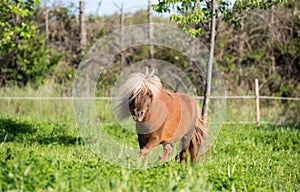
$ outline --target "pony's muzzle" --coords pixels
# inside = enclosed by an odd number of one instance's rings
[[[134,121],[139,122],[143,122],[144,121],[145,113],[142,111],[140,111],[138,112],[133,115],[132,116]]]
[[[135,117],[134,120],[137,122],[143,122],[143,118],[139,117]]]

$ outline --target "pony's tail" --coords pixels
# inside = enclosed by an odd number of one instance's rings
[[[202,119],[202,117],[199,117],[196,124],[195,129],[194,135],[192,137],[191,142],[190,140],[189,151],[191,156],[191,160],[193,164],[196,160],[198,155],[198,153],[204,142],[204,140],[207,135],[207,129],[204,125],[204,123]]]

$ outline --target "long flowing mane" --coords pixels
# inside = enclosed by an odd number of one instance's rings
[[[150,74],[148,68],[146,68],[146,72],[145,74],[141,73],[134,73],[129,76],[125,81],[120,88],[119,88],[117,97],[122,99],[117,107],[117,115],[120,120],[123,120],[131,115],[129,113],[128,104],[129,100],[133,99],[138,95],[142,92],[141,91],[145,89],[151,91],[152,94],[154,99],[158,97],[160,93],[160,88],[161,90],[162,86],[160,79],[156,76],[154,74],[154,68]]]
[[[137,73],[131,74],[121,87],[120,89],[120,93],[124,96],[131,99],[135,98],[143,89],[146,89],[151,91],[154,97],[158,97],[162,85],[160,79],[156,76],[154,74],[154,68],[153,70],[149,75],[148,71],[148,68],[146,68],[146,72],[145,74],[141,73]]]

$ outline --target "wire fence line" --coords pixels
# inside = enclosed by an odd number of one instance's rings
[[[228,117],[221,122],[215,121],[217,122],[211,121],[208,123],[213,124],[221,124],[225,125],[227,124],[231,125],[238,124],[282,124],[287,123],[286,120],[291,116],[282,117],[280,110],[288,110],[293,113],[286,113],[284,114],[295,116],[298,112],[297,106],[300,99],[299,97],[287,97],[265,96],[243,95],[245,96],[234,95],[232,96],[211,96],[210,99],[213,100],[227,100],[227,101],[231,107],[231,112]],[[4,107],[12,104],[10,102],[16,101],[18,111],[22,111],[19,113],[24,113],[24,111],[29,111],[31,107],[25,109],[18,107],[24,102],[37,102],[40,106],[40,102],[49,101],[47,106],[48,108],[52,106],[51,101],[53,101],[53,104],[57,107],[54,111],[61,110],[56,101],[60,102],[87,101],[97,102],[98,101],[102,101],[105,103],[98,103],[105,109],[99,111],[108,111],[107,105],[114,99],[119,99],[116,97],[112,97],[108,96],[104,97],[84,97],[62,96],[20,96],[0,96],[0,102],[7,103],[4,105],[0,105],[2,110],[10,112],[11,107]],[[288,103],[280,103],[287,106],[279,108],[277,107],[280,105],[272,106],[276,108],[276,113],[274,114],[269,109],[264,101],[280,101],[290,101],[295,102],[292,108]],[[241,103],[237,104],[235,103],[240,101],[238,100],[247,102],[247,104],[243,105],[246,108],[241,107]],[[200,101],[205,97],[201,96],[193,96],[196,100]],[[264,107],[259,107],[259,104],[255,103],[249,103],[248,100],[257,101]],[[300,121],[300,117],[296,117],[296,122],[299,123]],[[111,120],[110,115],[107,121]],[[37,108],[43,108],[42,105]],[[106,117],[103,113],[103,118]],[[261,115],[259,108],[261,108]],[[250,107],[252,109],[247,109]]]
[[[23,97],[17,96],[2,96],[4,97],[0,97],[0,100],[109,100],[115,98],[113,97],[69,97],[43,97],[21,96]],[[210,99],[254,99],[258,97],[254,96],[249,95],[251,96],[211,96]],[[277,100],[283,100],[300,101],[300,98],[296,97],[285,97],[267,96],[259,96],[260,99]],[[194,96],[195,99],[200,100],[204,98],[203,96]]]

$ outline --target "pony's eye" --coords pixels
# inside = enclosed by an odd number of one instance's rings
[[[148,93],[148,95],[151,99],[153,95],[152,94],[152,93]]]

